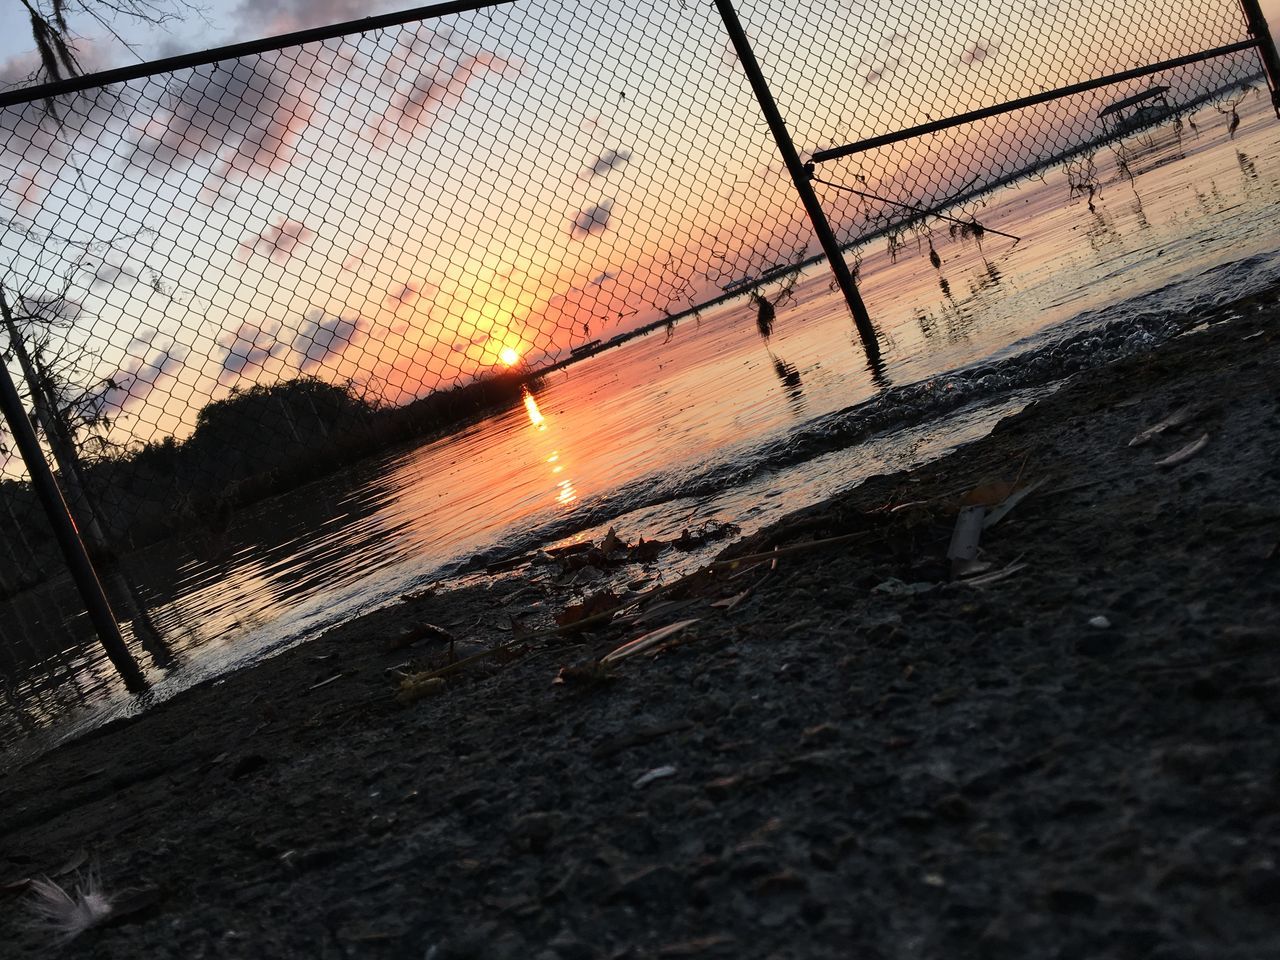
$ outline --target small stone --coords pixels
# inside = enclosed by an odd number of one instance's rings
[[[1097,629],[1106,629],[1111,626],[1111,622],[1105,615],[1097,615],[1089,619],[1088,624],[1090,626]]]

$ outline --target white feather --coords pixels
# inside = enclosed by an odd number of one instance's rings
[[[95,874],[91,872],[82,878],[78,877],[70,892],[59,884],[47,877],[33,880],[30,888],[31,894],[27,902],[33,928],[51,934],[64,943],[106,920],[112,913],[112,899],[103,891]]]

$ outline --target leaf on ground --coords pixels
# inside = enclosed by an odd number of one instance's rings
[[[1165,468],[1173,466],[1188,460],[1196,454],[1207,445],[1210,434],[1206,433],[1172,454],[1155,462],[1155,466]]]
[[[988,586],[1010,577],[1026,568],[1028,564],[1024,562],[1014,562],[1003,568],[981,575],[957,581],[960,584],[967,586]]]
[[[709,605],[713,608],[721,608],[730,611],[748,598],[752,592],[750,588],[738,593],[731,597],[725,598],[715,601]]]
[[[1016,486],[1016,481],[994,481],[979,485],[966,493],[961,500],[962,506],[994,506],[1004,501],[1014,493]]]
[[[987,529],[997,524],[1020,503],[1043,485],[1047,481],[1043,477],[1013,492],[987,515],[983,523],[983,528]]]
[[[30,886],[32,882],[31,877],[26,877],[15,880],[0,882],[0,896],[21,893],[25,892]]]
[[[426,622],[419,622],[405,627],[396,635],[389,639],[386,643],[384,649],[389,652],[407,648],[422,640],[429,640],[445,643],[454,642],[455,638],[453,634],[445,628]]]
[[[60,866],[48,874],[49,877],[54,878],[78,871],[88,862],[89,856],[86,850],[82,848],[78,850],[73,854]]]
[[[650,770],[639,777],[632,784],[633,788],[640,789],[655,781],[668,778],[675,776],[677,772],[677,768],[672,765],[665,765]]]
[[[625,551],[627,548],[627,543],[618,537],[614,528],[610,527],[605,537],[600,545],[600,551],[607,557],[618,551]]]
[[[561,627],[573,626],[591,617],[611,611],[621,606],[621,601],[609,588],[585,599],[582,603],[569,605],[555,617],[556,624]]]
[[[617,648],[601,658],[601,664],[616,662],[653,648],[695,623],[699,622],[699,618],[693,618],[679,621],[649,632]]]
[[[397,685],[396,700],[404,705],[408,705],[426,697],[440,694],[444,691],[446,684],[445,678],[435,676],[430,672],[423,672],[409,675],[403,678]]]
[[[1192,408],[1188,405],[1184,405],[1156,424],[1140,432],[1130,440],[1128,445],[1131,447],[1143,445],[1167,430],[1174,429],[1187,423],[1192,417]]]
[[[645,540],[642,536],[637,543],[628,549],[628,560],[632,562],[647,563],[654,561],[666,549],[667,544],[659,540]]]
[[[148,887],[123,892],[112,899],[112,914],[108,921],[110,925],[142,919],[142,915],[147,913],[164,899],[160,888]]]
[[[587,687],[595,686],[610,682],[616,679],[615,675],[602,662],[593,661],[588,663],[579,665],[567,665],[562,667],[553,681],[553,685],[575,685]]]

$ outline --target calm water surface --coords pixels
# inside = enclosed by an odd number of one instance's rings
[[[891,259],[881,241],[864,251],[859,286],[884,336],[885,390],[873,382],[844,303],[830,291],[826,269],[809,267],[778,315],[768,344],[756,334],[753,308],[738,301],[681,321],[668,339],[660,332],[548,376],[524,409],[509,410],[455,436],[391,454],[244,512],[223,537],[162,545],[130,559],[130,571],[167,648],[137,651],[157,685],[144,699],[127,697],[104,662],[83,614],[67,619],[56,611],[79,608],[63,582],[18,597],[6,640],[41,663],[15,682],[0,705],[0,742],[32,751],[113,716],[133,712],[200,680],[298,642],[444,575],[477,553],[488,559],[564,538],[591,536],[613,523],[628,536],[669,537],[705,519],[733,521],[748,531],[877,473],[920,461],[981,433],[1034,392],[1027,373],[1060,363],[1057,345],[1106,324],[1144,323],[1153,315],[1224,302],[1280,278],[1280,244],[1274,226],[1280,191],[1280,126],[1258,98],[1232,141],[1211,109],[1199,115],[1201,133],[1134,162],[1135,182],[1116,178],[1110,150],[1098,154],[1104,188],[1091,213],[1083,199],[1071,200],[1063,171],[995,195],[974,212],[984,225],[1022,238],[1017,243],[988,231],[981,244],[932,230],[942,268],[930,265],[927,241],[910,241]],[[964,387],[965,403],[946,403],[947,391]],[[180,665],[168,671],[153,666],[169,655]],[[976,379],[975,365],[998,372]]]

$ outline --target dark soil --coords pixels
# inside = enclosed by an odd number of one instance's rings
[[[731,548],[713,569],[654,595],[642,621],[532,636],[578,599],[550,564],[531,565],[486,587],[422,595],[59,750],[0,779],[0,955],[41,956],[55,944],[49,933],[27,929],[26,877],[58,874],[69,887],[89,864],[120,907],[116,922],[84,932],[64,949],[68,957],[212,957],[588,958],[777,957],[1255,958],[1280,956],[1280,484],[1279,311],[1273,294],[1243,315],[1070,382],[977,442],[912,473],[881,477]],[[1012,483],[1044,482],[982,536],[980,560],[1007,574],[978,585],[955,582],[947,550],[963,500],[997,502]],[[456,655],[509,643],[507,652],[463,663],[409,704],[397,699],[394,673],[448,664],[448,641],[424,624],[438,624],[465,642]],[[695,618],[660,647],[607,667],[591,666],[604,653],[664,623]],[[1185,405],[1190,420],[1136,447],[1129,440]],[[1207,445],[1178,464],[1155,464],[1205,434]]]

